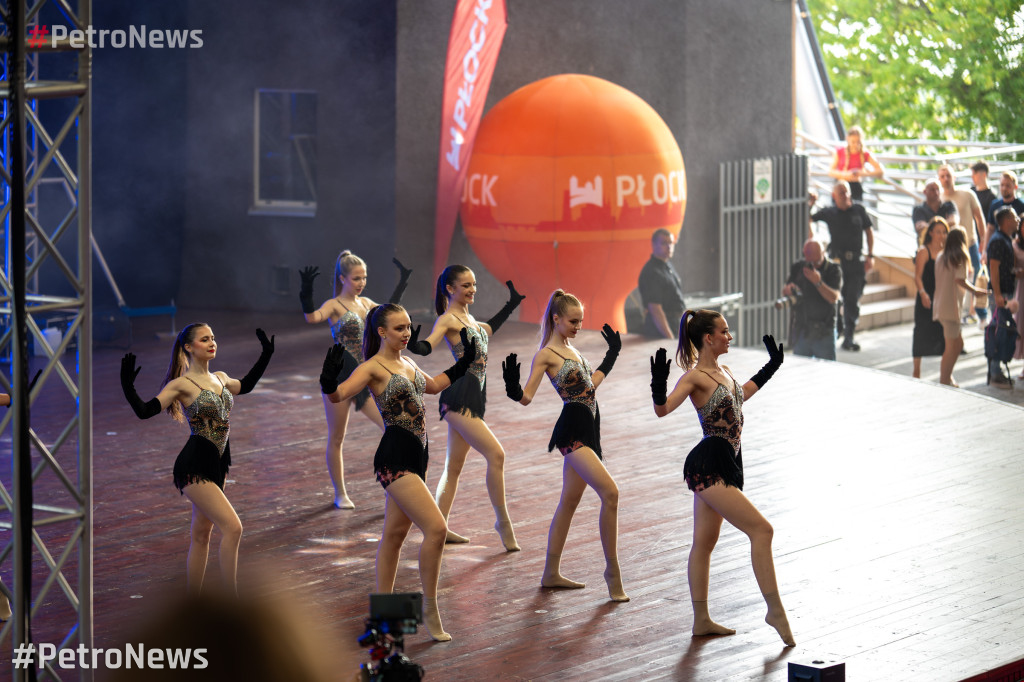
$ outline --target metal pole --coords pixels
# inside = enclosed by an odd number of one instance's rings
[[[10,34],[9,71],[11,118],[10,174],[11,180],[9,231],[11,245],[10,262],[13,291],[12,309],[13,335],[13,448],[12,452],[14,488],[14,641],[15,647],[30,645],[31,571],[31,540],[33,524],[33,497],[29,431],[28,366],[25,275],[26,215],[25,173],[26,137],[26,41],[27,33],[25,0],[14,0],[10,6]],[[36,680],[36,667],[31,664],[26,668],[15,669],[15,680]]]
[[[84,296],[77,348],[79,356],[79,427],[78,431],[79,449],[78,458],[79,490],[84,499],[79,559],[79,642],[91,651],[93,644],[93,516],[92,509],[93,489],[92,466],[92,305],[91,158],[91,48],[87,46],[79,54],[79,80],[86,88],[81,100],[81,111],[78,121],[78,214],[79,228],[78,243],[79,275]],[[86,25],[91,25],[91,0],[81,0],[79,8],[81,21]],[[81,682],[91,682],[94,671],[82,669],[79,674]]]

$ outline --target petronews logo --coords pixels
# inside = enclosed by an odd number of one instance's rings
[[[85,29],[75,29],[69,30],[67,26],[55,24],[48,29],[45,25],[34,27],[30,32],[29,44],[35,41],[37,46],[44,43],[49,32],[51,47],[56,47],[58,42],[67,39],[70,47],[80,49],[87,46],[92,49],[110,47],[119,49],[124,48],[147,48],[154,49],[201,48],[204,44],[201,29],[161,29],[149,28],[145,25],[137,26],[129,26],[127,30],[121,29],[97,29],[90,25]]]

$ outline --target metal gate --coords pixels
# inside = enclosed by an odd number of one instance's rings
[[[743,292],[743,305],[739,320],[730,324],[739,328],[737,339],[739,346],[759,345],[762,334],[769,333],[780,339],[788,337],[789,310],[776,310],[774,304],[787,278],[791,264],[802,257],[802,246],[807,236],[809,212],[807,197],[808,170],[806,157],[794,154],[724,163],[720,165],[720,210],[719,279],[721,292]],[[755,204],[755,194],[764,192],[764,181],[769,180],[770,201]],[[755,163],[770,161],[770,173],[755,173]],[[763,186],[754,188],[759,179]]]

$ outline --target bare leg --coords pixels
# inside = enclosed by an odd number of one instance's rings
[[[325,394],[323,399],[328,430],[325,459],[334,489],[334,506],[340,509],[353,509],[355,505],[348,495],[345,487],[343,461],[343,446],[349,420],[352,400],[347,400],[337,403],[331,403]]]
[[[770,524],[739,489],[718,483],[697,493],[700,499],[730,523],[749,537],[751,544],[751,559],[755,578],[768,606],[768,611],[765,620],[776,629],[783,641],[789,646],[794,646],[795,642],[779,595],[775,572],[771,546],[774,530]]]
[[[546,562],[541,583],[543,587],[584,588],[586,584],[570,580],[560,574],[560,560],[574,513],[586,488],[586,483],[572,467],[568,459],[564,457],[563,468],[563,485],[560,499],[551,523],[549,531]]]
[[[452,452],[453,436],[458,435],[467,448],[471,447],[483,455],[487,464],[486,484],[490,501],[495,514],[495,527],[507,551],[519,551],[519,547],[507,509],[505,490],[504,470],[505,452],[501,445],[484,421],[456,413],[450,412],[445,416],[449,426],[449,458]],[[443,475],[438,487],[438,504],[447,519],[454,498],[455,490],[453,485],[449,500],[443,500],[442,488],[448,468],[446,463],[446,474]],[[454,481],[457,486],[457,473]]]
[[[449,422],[448,435],[447,454],[444,469],[438,483],[435,495],[436,503],[447,523],[448,518],[458,487],[458,481],[470,447],[454,427]],[[449,529],[446,536],[446,543],[468,543],[470,539]]]
[[[694,615],[692,632],[693,636],[710,635],[728,635],[735,634],[735,630],[721,625],[712,620],[709,613],[708,604],[711,554],[718,541],[722,520],[722,516],[695,495],[694,500],[694,525],[693,538],[688,560],[688,580]]]
[[[940,383],[946,385],[956,385],[952,378],[952,372],[955,364],[963,347],[963,341],[962,336],[957,336],[956,338],[945,338],[945,349],[940,362]]]
[[[193,505],[192,540],[189,551],[188,562],[188,585],[190,590],[197,593],[201,590],[210,542],[210,531],[215,525],[221,534],[219,557],[223,583],[232,594],[237,594],[237,567],[242,525],[237,514],[223,492],[216,484],[206,481],[185,486],[183,492]]]
[[[921,362],[922,358],[918,356],[913,356],[913,363],[912,378],[921,378]]]
[[[401,550],[412,524],[410,520],[390,494],[385,494],[385,514],[384,525],[378,547],[376,558],[376,592],[381,593],[388,593],[393,592]]]
[[[0,592],[0,622],[9,620],[13,616],[10,602],[6,595]]]
[[[565,457],[566,461],[585,483],[593,488],[601,500],[601,507],[599,515],[599,530],[606,562],[604,575],[611,601],[630,601],[622,586],[621,573],[617,557],[617,511],[619,491],[612,477],[594,451],[585,447],[570,453]]]
[[[437,604],[437,589],[447,529],[444,519],[434,500],[422,479],[415,475],[408,474],[392,482],[387,489],[389,503],[393,500],[404,516],[421,530],[423,539],[419,554],[419,569],[424,598],[424,621],[432,638],[438,641],[448,641],[452,638],[443,628]]]

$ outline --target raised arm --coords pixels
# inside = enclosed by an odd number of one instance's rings
[[[225,386],[233,395],[242,395],[251,392],[265,371],[274,352],[274,337],[268,338],[263,329],[257,328],[256,334],[262,348],[261,354],[251,369],[241,380],[233,379],[224,374],[225,380]]]
[[[341,344],[335,344],[327,351],[319,379],[322,391],[331,403],[338,403],[355,396],[365,388],[373,378],[367,362],[356,367],[345,381],[339,386],[337,378],[344,365],[345,347]]]
[[[783,362],[784,358],[783,344],[776,344],[773,335],[764,335],[762,339],[771,359],[749,380],[743,385],[744,397],[744,401],[753,396],[774,374]]]
[[[433,327],[428,337],[422,340],[418,339],[422,325],[417,325],[412,331],[412,335],[407,348],[412,353],[425,356],[430,354],[434,348],[438,346],[448,333],[456,328],[455,322],[452,315],[444,314],[436,319]]]
[[[187,396],[186,392],[182,390],[180,378],[172,380],[165,385],[158,395],[146,402],[142,401],[134,386],[134,382],[142,368],[136,365],[136,356],[132,353],[128,353],[122,358],[120,374],[122,389],[129,404],[140,419],[147,419],[156,415],[171,405],[174,401]]]
[[[512,281],[509,280],[505,282],[509,292],[509,299],[505,305],[491,318],[483,325],[489,336],[495,333],[521,303],[526,297],[520,294],[516,290]]]
[[[540,383],[550,364],[543,348],[533,358],[530,375],[524,388],[520,386],[520,364],[515,353],[510,353],[502,364],[504,378],[506,386],[506,395],[511,399],[525,405],[529,405],[535,395]]]
[[[394,256],[393,263],[399,270],[399,279],[393,292],[389,299],[389,303],[399,304],[408,284],[408,280],[411,274],[412,270],[407,268]]]
[[[604,324],[600,333],[608,345],[608,350],[602,362],[599,366],[593,373],[591,379],[595,389],[602,383],[604,379],[610,372],[614,365],[621,350],[621,343],[620,334],[612,329],[609,324]]]
[[[453,365],[440,374],[434,377],[428,377],[425,391],[431,394],[438,393],[454,383],[466,374],[470,366],[476,358],[477,353],[476,344],[476,339],[469,340],[466,328],[460,329],[460,339],[465,350],[463,356],[456,361]]]

